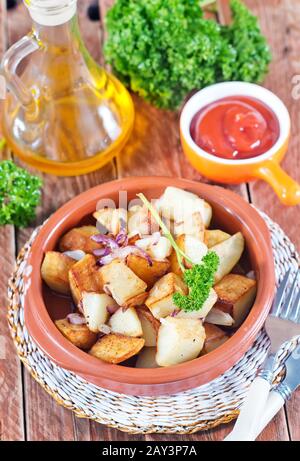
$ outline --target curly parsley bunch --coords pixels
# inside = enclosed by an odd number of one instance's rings
[[[32,175],[25,170],[16,166],[11,160],[8,160],[0,162],[0,225],[13,224],[19,227],[25,227],[35,218],[35,210],[40,201],[41,193],[40,189],[42,184],[41,179]]]
[[[229,26],[222,26],[211,20],[204,19],[198,0],[117,0],[107,15],[108,38],[104,51],[107,60],[121,80],[144,98],[159,107],[167,109],[176,109],[191,90],[224,80],[241,80],[257,82],[263,78],[270,60],[270,53],[265,39],[261,34],[257,20],[239,0],[231,0],[233,23]]]

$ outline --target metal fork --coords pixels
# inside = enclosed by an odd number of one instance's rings
[[[297,270],[289,290],[288,288],[292,267],[286,273],[278,288],[270,313],[267,318],[265,324],[266,331],[270,339],[271,345],[266,358],[257,375],[250,387],[248,395],[242,407],[238,418],[232,432],[223,440],[230,441],[236,441],[240,440],[247,441],[254,440],[254,436],[268,398],[269,392],[272,384],[274,368],[276,360],[276,356],[281,346],[287,341],[300,334],[300,324],[296,323],[300,315],[300,289],[296,295],[296,290],[299,273],[299,269]]]

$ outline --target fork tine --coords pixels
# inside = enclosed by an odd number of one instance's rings
[[[294,303],[290,317],[290,321],[291,320],[295,322],[300,323],[300,289],[298,292],[295,300]]]
[[[297,271],[293,281],[286,300],[284,304],[284,308],[281,311],[281,317],[285,319],[287,319],[289,316],[293,300],[296,289],[296,286],[299,274],[299,271]]]
[[[277,316],[279,315],[281,308],[282,301],[284,297],[288,283],[290,274],[291,272],[291,268],[289,268],[285,274],[277,290],[275,298],[272,306],[271,313],[272,315]]]

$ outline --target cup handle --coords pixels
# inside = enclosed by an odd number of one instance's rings
[[[280,166],[276,161],[272,160],[268,160],[259,166],[256,171],[256,176],[261,179],[266,181],[272,187],[282,203],[289,206],[300,204],[300,184],[291,178]]]

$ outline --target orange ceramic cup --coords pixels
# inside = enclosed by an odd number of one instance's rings
[[[300,185],[284,172],[279,165],[287,150],[290,134],[291,121],[287,108],[275,94],[261,86],[243,82],[223,82],[205,88],[193,95],[185,105],[182,111],[180,121],[180,133],[183,150],[193,166],[205,176],[215,181],[223,183],[238,183],[250,181],[256,179],[262,179],[270,184],[284,205],[295,205],[300,203]],[[244,96],[256,98],[266,104],[277,116],[279,123],[279,137],[275,144],[266,152],[256,157],[240,160],[230,160],[217,157],[208,153],[202,149],[193,141],[190,131],[191,122],[195,114],[203,107],[213,102],[228,96]]]

